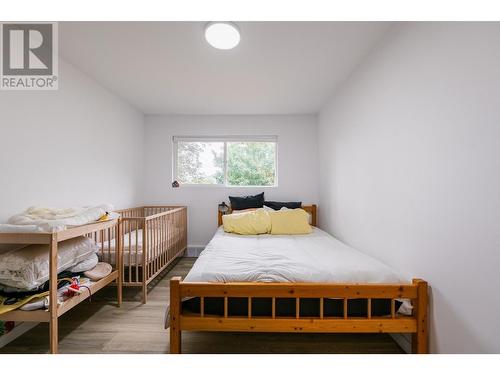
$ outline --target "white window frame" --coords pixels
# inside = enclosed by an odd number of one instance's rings
[[[172,170],[172,177],[173,181],[178,181],[178,142],[224,142],[224,161],[223,165],[224,177],[224,184],[180,184],[180,187],[212,187],[235,188],[253,188],[257,187],[262,188],[269,188],[278,187],[278,137],[275,135],[249,136],[172,136],[173,148],[173,155],[172,159],[173,163]],[[248,186],[238,185],[228,185],[227,180],[227,142],[271,142],[275,143],[275,160],[274,181],[274,185],[252,185]]]

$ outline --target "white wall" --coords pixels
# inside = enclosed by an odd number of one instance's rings
[[[180,204],[188,206],[188,244],[195,247],[206,245],[213,235],[217,227],[217,204],[223,201],[228,202],[228,195],[242,195],[255,194],[264,191],[267,200],[297,200],[306,203],[315,203],[318,197],[317,178],[317,151],[316,116],[311,115],[297,116],[180,116],[147,116],[145,138],[145,179],[142,188],[143,201],[152,204]],[[172,139],[173,135],[278,135],[278,171],[279,186],[274,188],[181,187],[176,189],[172,188]]]
[[[500,231],[500,23],[421,23],[398,25],[325,107],[319,116],[320,194],[320,224],[342,240],[379,258],[403,272],[409,277],[422,277],[431,284],[430,344],[433,352],[454,353],[500,352],[499,295]]]
[[[59,60],[59,91],[0,91],[0,222],[32,205],[64,207],[75,205],[87,205],[109,202],[120,208],[137,203],[137,184],[141,175],[143,138],[143,115],[65,61]]]

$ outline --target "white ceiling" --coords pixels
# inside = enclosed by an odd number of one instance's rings
[[[204,41],[204,22],[60,22],[59,27],[60,55],[105,86],[147,114],[181,113],[186,114],[281,114],[316,113],[336,88],[387,30],[391,23],[385,22],[237,22],[241,32],[241,42],[235,49],[226,51],[214,49]]]

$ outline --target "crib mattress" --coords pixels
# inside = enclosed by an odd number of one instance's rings
[[[124,234],[123,237],[122,249],[124,266],[134,266],[143,264],[143,229],[138,229]],[[114,239],[110,241],[104,241],[104,243],[99,242],[98,245],[101,250],[99,252],[99,256],[100,260],[112,264],[116,264],[116,241]],[[177,244],[180,239],[181,232],[178,230],[173,233],[173,239],[171,236],[171,246]],[[152,254],[148,254],[148,260],[150,261],[158,255],[159,251],[155,252],[153,248]],[[172,235],[171,231],[170,235]]]

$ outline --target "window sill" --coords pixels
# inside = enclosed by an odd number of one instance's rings
[[[188,188],[207,188],[212,189],[216,188],[225,189],[232,189],[245,188],[243,189],[252,188],[264,189],[267,188],[277,188],[278,186],[279,185],[263,186],[230,186],[226,185],[206,184],[182,184],[178,187],[172,187],[173,190],[177,189]]]

